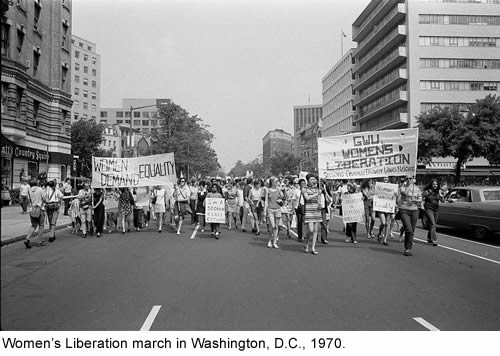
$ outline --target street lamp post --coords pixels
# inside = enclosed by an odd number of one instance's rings
[[[167,102],[164,102],[160,103],[149,105],[142,106],[138,107],[134,107],[130,106],[129,110],[130,120],[130,134],[129,139],[130,137],[129,146],[128,144],[129,148],[130,154],[129,152],[130,157],[133,157],[133,142],[132,144],[133,136],[133,111],[136,110],[145,108],[156,107],[160,107],[167,104]]]

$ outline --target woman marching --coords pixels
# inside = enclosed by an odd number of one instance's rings
[[[179,186],[177,186],[174,192],[173,196],[175,201],[174,206],[174,215],[177,225],[177,235],[180,235],[183,222],[185,216],[187,212],[187,208],[189,204],[190,192],[189,186],[186,183],[186,179],[181,177],[179,182]]]
[[[64,195],[62,192],[57,189],[55,180],[53,181],[49,181],[46,188],[46,194],[47,198],[46,205],[46,211],[50,229],[48,242],[52,242],[56,239],[55,232],[58,217],[62,199]]]
[[[311,252],[314,256],[318,254],[315,248],[319,227],[322,221],[321,210],[319,204],[319,196],[321,193],[318,187],[318,182],[316,178],[313,174],[308,174],[306,178],[308,185],[301,190],[305,201],[305,213],[304,222],[308,227],[308,232],[306,239],[305,238],[304,251],[307,253]],[[311,248],[309,251],[309,242],[311,239]]]
[[[391,213],[389,213],[381,211],[375,211],[376,217],[377,215],[380,220],[379,232],[377,236],[377,240],[379,244],[381,243],[386,246],[388,246],[387,238],[388,236],[388,224],[390,220]],[[389,178],[384,176],[383,181],[385,183],[389,183]]]
[[[134,202],[133,197],[129,189],[130,188],[120,188],[120,194],[118,204],[118,209],[121,219],[122,234],[125,234],[126,231],[130,231],[131,224],[129,219],[132,217],[133,209]],[[127,230],[125,225],[127,222]]]
[[[104,199],[105,199],[103,190],[100,188],[95,188],[93,196],[92,205],[94,213],[94,222],[95,224],[97,237],[100,238],[103,232],[105,217],[105,212]]]
[[[279,226],[281,222],[282,213],[281,208],[283,204],[283,193],[277,186],[277,178],[269,178],[269,187],[266,192],[264,211],[267,217],[272,229],[272,233],[269,238],[267,246],[268,248],[272,247],[278,249],[277,241],[278,241]]]
[[[413,239],[417,221],[418,219],[418,208],[422,201],[420,188],[414,183],[414,176],[407,176],[405,183],[400,188],[400,213],[404,228],[405,234],[405,239],[404,243],[405,247],[404,254],[406,256],[412,256],[411,250],[413,245]]]
[[[439,206],[439,202],[444,202],[445,190],[439,188],[439,184],[437,180],[433,179],[423,192],[422,197],[424,204],[425,213],[427,216],[428,221],[427,225],[428,229],[427,240],[428,243],[434,246],[438,246],[436,234],[436,227],[438,216]]]
[[[226,209],[228,216],[228,230],[231,230],[234,222],[234,228],[237,229],[237,223],[239,212],[239,208],[237,203],[238,193],[236,186],[234,185],[232,181],[228,181],[226,189],[225,188]]]
[[[263,206],[261,198],[263,192],[263,188],[261,187],[261,183],[259,179],[254,181],[254,185],[251,189],[249,193],[249,197],[248,201],[250,206],[251,213],[253,218],[253,225],[252,232],[256,235],[260,235],[259,219],[260,211],[263,210]]]
[[[155,219],[158,225],[157,224],[158,233],[162,233],[163,217],[166,210],[166,191],[163,187],[159,186],[155,186],[152,193],[151,200],[153,214],[155,214]]]
[[[209,193],[207,193],[206,198],[223,198],[222,194],[219,191],[219,186],[215,183],[211,185],[211,189]],[[211,227],[211,237],[216,237],[214,238],[219,239],[220,235],[220,223],[210,223]],[[204,207],[206,202],[206,201],[204,199],[203,204]]]
[[[367,232],[367,238],[370,239],[374,237],[372,232],[376,219],[375,213],[373,209],[373,199],[375,183],[373,179],[371,178],[362,183],[361,190],[363,196],[364,207],[365,215],[365,225]]]

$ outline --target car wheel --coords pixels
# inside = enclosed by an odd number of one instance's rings
[[[473,233],[475,238],[478,239],[483,239],[487,238],[489,234],[489,230],[486,228],[482,226],[474,226],[473,229]]]

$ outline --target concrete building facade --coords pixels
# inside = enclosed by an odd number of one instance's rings
[[[353,23],[353,39],[358,45],[353,54],[355,62],[354,66],[356,99],[354,103],[358,114],[357,121],[361,131],[409,127],[417,126],[417,115],[436,106],[454,106],[466,111],[466,105],[491,93],[499,94],[500,62],[500,0],[372,0]]]
[[[46,172],[48,178],[60,181],[70,175],[72,162],[70,130],[71,126],[71,50],[72,4],[70,0],[34,1],[21,0],[12,2],[1,21],[1,127],[2,149],[1,154],[2,168],[1,175],[2,191],[19,186],[21,179],[37,178],[42,172]]]
[[[99,122],[100,102],[100,56],[96,51],[96,44],[73,34],[71,48],[73,69],[71,78],[72,84],[72,95],[73,103],[71,115],[72,122],[82,119],[93,119]]]
[[[356,131],[356,127],[355,123],[356,117],[356,109],[354,105],[355,93],[353,89],[354,79],[352,71],[353,65],[353,61],[352,54],[355,49],[350,49],[329,71],[322,79],[322,94],[323,98],[322,115],[322,123],[321,132],[323,137],[341,135]]]
[[[296,106],[293,108],[294,112],[294,140],[295,156],[300,159],[300,169],[304,171],[317,172],[317,138],[321,133],[319,125],[322,117],[322,105],[306,105],[304,106]]]
[[[263,139],[263,154],[262,156],[264,171],[269,172],[271,165],[271,159],[275,156],[281,154],[288,154],[293,155],[293,136],[281,129],[277,129],[268,132]]]

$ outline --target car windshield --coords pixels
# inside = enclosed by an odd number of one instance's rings
[[[500,201],[500,190],[485,190],[483,191],[484,199],[487,201]]]

